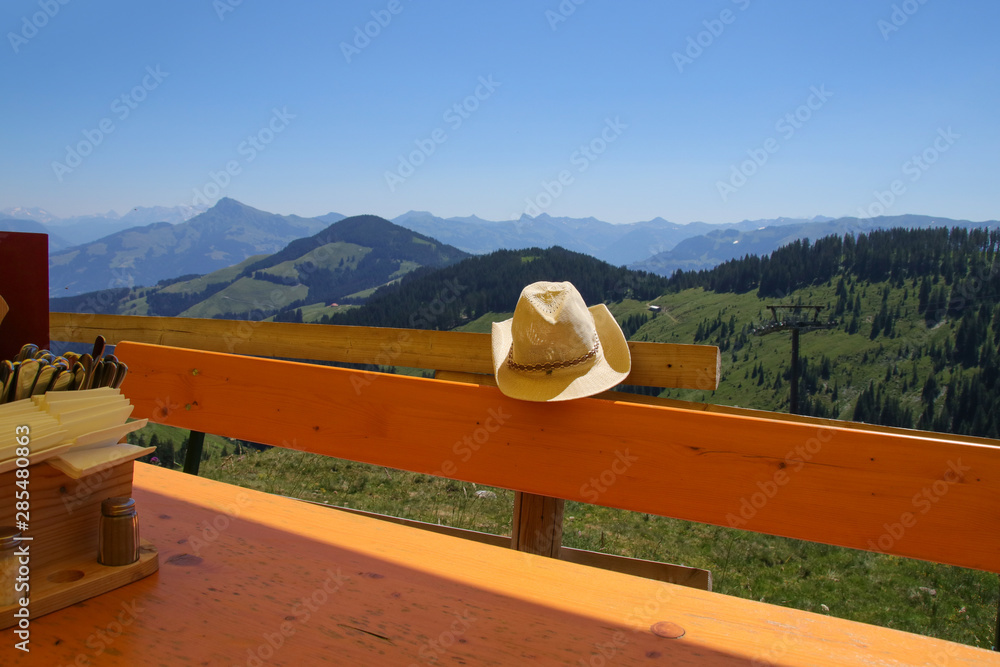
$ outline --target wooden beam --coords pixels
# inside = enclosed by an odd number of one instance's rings
[[[825,418],[821,418],[761,410],[656,397],[617,391],[608,391],[597,394],[592,397],[598,399],[699,411],[713,413],[763,418],[783,422],[819,426],[842,427],[846,426],[854,430],[876,433],[894,434],[904,436],[914,436],[927,440],[996,446],[1000,445],[997,440],[961,434],[953,434],[885,426]],[[435,374],[436,379],[493,387],[497,387],[495,378],[491,375],[444,371]]]
[[[517,491],[515,497],[510,547],[516,550],[559,559],[562,539],[564,508],[565,501],[562,499]]]
[[[1000,458],[996,447],[910,435],[859,430],[848,424],[828,426],[588,398],[556,403],[514,401],[489,387],[123,342],[117,354],[132,369],[122,391],[135,405],[134,415],[169,425],[536,494],[991,571],[1000,572]]]
[[[67,342],[92,342],[97,334],[104,335],[110,345],[126,340],[202,350],[287,359],[303,359],[482,373],[492,373],[490,334],[404,329],[164,317],[147,317],[62,313],[52,312],[50,316],[50,339]],[[721,358],[716,346],[629,342],[633,369],[625,382],[632,385],[710,390],[718,388]]]
[[[708,591],[712,591],[712,576],[710,570],[578,549],[562,546],[559,552],[559,559],[565,561],[664,582]],[[381,514],[358,509],[331,505],[314,501],[302,500],[307,503],[368,517],[444,535],[448,535],[508,549],[512,543],[510,537],[487,533]]]

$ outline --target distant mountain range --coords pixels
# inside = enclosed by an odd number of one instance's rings
[[[444,267],[466,258],[468,254],[375,216],[363,215],[339,220],[308,237],[296,239],[275,253],[253,255],[236,264],[202,275],[190,275],[164,280],[152,287],[119,287],[86,294],[50,299],[50,308],[56,311],[91,311],[118,314],[262,319],[283,312],[290,320],[302,305],[322,311],[339,301],[360,301],[377,288],[389,284],[415,269]],[[239,204],[230,200],[221,202],[202,216],[208,216],[221,207],[220,216]],[[244,206],[243,214],[259,218],[262,213]]]
[[[834,234],[840,235],[851,233],[856,235],[879,229],[899,228],[914,229],[941,227],[948,228],[959,227],[966,228],[979,227],[993,229],[1000,228],[1000,221],[975,222],[916,215],[900,215],[865,219],[851,218],[829,219],[822,221],[765,226],[747,231],[734,228],[716,229],[706,234],[685,239],[671,249],[644,260],[630,263],[629,268],[648,271],[668,276],[678,269],[687,270],[711,269],[726,261],[750,255],[767,256],[775,250],[798,239],[809,238],[813,240]]]
[[[60,218],[39,207],[17,207],[0,210],[0,218],[6,218],[32,221],[39,224],[44,232],[50,234],[50,252],[72,246],[90,242],[129,228],[160,222],[175,224],[183,223],[206,209],[189,206],[178,206],[172,207],[155,206],[151,207],[136,207],[121,216],[113,210],[103,214]],[[8,220],[2,220],[0,226],[7,231],[28,231],[8,228],[4,225]]]
[[[66,239],[53,232],[50,228],[43,224],[32,220],[6,218],[0,213],[0,232],[14,232],[25,233],[48,234],[49,238],[49,252],[65,249],[71,245]]]
[[[201,212],[188,206],[136,208],[121,217],[115,213],[60,219],[39,208],[10,208],[0,212],[0,230],[48,233],[50,240],[50,286],[52,297],[68,296],[111,287],[151,286],[162,280],[189,274],[205,274],[239,264],[250,257],[275,253],[294,240],[308,236],[345,217],[337,212],[313,218],[271,214],[223,197],[213,208]],[[625,224],[613,224],[592,218],[553,217],[546,214],[509,221],[488,221],[476,216],[442,218],[427,212],[411,211],[391,220],[394,224],[471,254],[485,254],[501,249],[545,248],[555,246],[590,255],[611,264],[668,275],[679,269],[697,270],[711,268],[725,261],[749,254],[765,255],[799,238],[819,238],[831,234],[857,233],[892,227],[997,227],[998,221],[975,222],[916,215],[906,215],[865,219],[824,217],[747,220],[730,224],[674,223],[661,218]],[[95,235],[100,230],[115,230],[80,244],[77,239]]]
[[[324,220],[272,214],[255,209],[224,197],[212,208],[182,223],[158,222],[117,232],[92,242],[50,254],[50,296],[68,296],[106,288],[155,285],[159,281],[189,274],[205,274],[237,264],[252,256],[277,252],[293,240],[312,235],[330,224]]]
[[[673,248],[686,239],[722,229],[745,231],[766,227],[792,225],[833,220],[820,216],[808,220],[789,218],[747,221],[729,224],[712,224],[701,222],[678,224],[659,218],[647,221],[624,224],[613,224],[590,218],[552,217],[543,213],[534,218],[524,216],[516,221],[497,222],[484,220],[475,216],[467,217],[440,218],[427,212],[411,211],[393,219],[394,223],[448,243],[473,254],[481,254],[500,249],[516,249],[558,246],[595,257],[616,266],[637,262]]]

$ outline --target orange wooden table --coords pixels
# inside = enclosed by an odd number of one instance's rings
[[[1000,665],[1000,654],[906,633],[629,576],[414,529],[136,463],[134,488],[143,533],[160,551],[160,571],[143,580],[32,621],[30,656],[15,650],[10,642],[0,649],[0,664],[77,665],[429,665],[949,665]]]

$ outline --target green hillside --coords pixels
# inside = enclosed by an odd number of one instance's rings
[[[491,321],[508,318],[522,286],[539,279],[574,280],[589,303],[606,301],[630,339],[718,345],[722,353],[722,379],[717,391],[664,390],[661,396],[771,410],[788,410],[790,371],[790,334],[753,335],[771,316],[766,306],[778,303],[821,305],[836,327],[801,335],[800,404],[809,414],[997,438],[1000,386],[996,351],[1000,340],[1000,234],[961,230],[891,231],[797,242],[764,258],[747,257],[704,272],[674,274],[670,279],[627,271],[563,249],[502,251],[434,271],[420,269],[373,295],[365,305],[319,319],[338,323],[488,331]],[[987,647],[992,644],[999,596],[994,574],[576,503],[566,503],[564,545],[711,569],[718,592]],[[279,449],[259,452],[228,441],[212,446],[205,456],[203,474],[214,479],[316,501],[508,535],[513,493],[495,488],[496,500],[476,500],[474,485]]]
[[[331,303],[343,301],[355,305],[364,301],[371,292],[421,267],[443,267],[463,259],[468,254],[398,226],[377,216],[365,215],[339,220],[315,235],[293,241],[277,253],[252,256],[237,264],[203,275],[189,275],[161,280],[156,286],[107,290],[51,300],[50,310],[60,311],[215,318],[301,320],[303,307],[317,318],[337,310],[325,310]]]

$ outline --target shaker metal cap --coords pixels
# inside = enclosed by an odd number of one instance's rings
[[[104,516],[114,517],[115,516],[123,516],[135,513],[135,503],[133,498],[129,497],[111,497],[102,501],[101,509]]]

